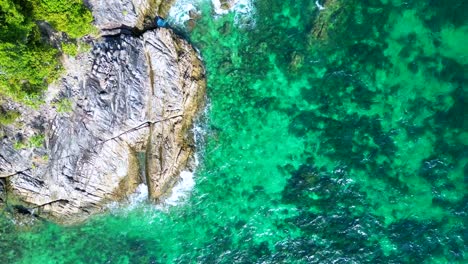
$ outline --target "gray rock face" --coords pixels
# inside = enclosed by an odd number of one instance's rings
[[[99,29],[103,29],[116,28],[125,25],[129,27],[142,29],[145,18],[153,18],[157,15],[165,17],[170,8],[173,0],[98,0],[88,0],[89,3],[95,18],[95,23]]]
[[[3,138],[0,144],[0,176],[5,182],[8,195],[15,197],[40,214],[64,223],[74,222],[102,210],[106,203],[123,199],[133,192],[140,183],[147,183],[150,198],[156,201],[168,192],[177,180],[181,170],[186,168],[194,151],[193,140],[190,129],[197,112],[203,104],[205,84],[204,70],[198,55],[188,43],[175,35],[170,29],[158,28],[137,36],[123,34],[106,38],[96,43],[90,54],[85,54],[79,60],[66,62],[67,74],[60,83],[49,89],[59,96],[69,98],[73,111],[59,114],[53,104],[45,105],[38,111],[10,103],[9,107],[23,113],[20,126],[3,128]],[[29,146],[19,149],[15,142],[26,138],[33,139],[34,135],[44,135],[44,146]]]

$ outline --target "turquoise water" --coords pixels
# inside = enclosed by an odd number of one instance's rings
[[[207,68],[209,106],[205,117],[199,123],[206,133],[198,142],[200,165],[195,174],[196,185],[184,202],[163,209],[144,203],[128,208],[113,209],[111,213],[98,216],[81,225],[66,227],[45,223],[28,230],[17,228],[6,218],[0,218],[0,263],[466,263],[468,233],[466,229],[468,208],[467,188],[468,162],[467,98],[468,30],[467,18],[468,4],[462,1],[414,1],[410,3],[397,0],[365,1],[322,0],[326,9],[319,12],[314,1],[256,0],[250,13],[235,12],[215,17],[207,0],[194,1],[203,11],[193,30],[186,35],[201,52]]]

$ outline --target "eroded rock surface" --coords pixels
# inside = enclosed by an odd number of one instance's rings
[[[110,29],[119,27],[123,25],[134,28],[143,29],[145,20],[149,18],[153,18],[157,15],[164,17],[167,15],[173,0],[97,0],[89,0],[88,2],[93,12],[96,26],[101,29]]]
[[[186,167],[194,151],[193,138],[190,131],[196,113],[202,107],[205,87],[204,70],[199,57],[193,48],[169,29],[160,28],[147,31],[139,36],[122,34],[105,38],[95,43],[92,51],[76,60],[66,62],[68,73],[49,93],[56,93],[52,98],[60,97],[70,102],[72,110],[58,113],[56,100],[36,110],[12,103],[6,106],[22,113],[22,117],[16,124],[2,129],[3,138],[0,144],[0,178],[5,182],[6,196],[17,199],[39,214],[65,223],[77,221],[102,210],[106,203],[123,199],[133,192],[140,183],[147,183],[150,198],[156,201],[169,190],[177,180],[180,171]],[[39,138],[44,135],[44,145],[31,143],[32,138]],[[17,142],[29,142],[19,146]]]

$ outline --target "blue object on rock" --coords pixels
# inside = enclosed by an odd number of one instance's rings
[[[168,23],[161,17],[157,16],[155,20],[157,26],[160,27],[167,27],[168,25]]]

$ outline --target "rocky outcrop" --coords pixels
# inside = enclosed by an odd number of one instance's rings
[[[26,205],[40,215],[65,223],[75,222],[102,210],[108,202],[125,199],[141,183],[147,184],[150,199],[157,201],[168,192],[178,179],[179,172],[187,167],[194,151],[193,137],[190,129],[197,112],[203,105],[205,83],[203,66],[198,55],[192,47],[169,29],[157,28],[145,32],[138,36],[123,34],[104,38],[93,43],[94,47],[89,54],[84,54],[76,60],[70,58],[64,61],[67,72],[66,76],[48,91],[49,103],[36,110],[10,102],[5,107],[21,112],[22,116],[17,123],[1,129],[3,138],[0,144],[0,178],[4,184],[4,196]]]
[[[158,15],[164,17],[166,17],[173,1],[174,0],[105,0],[107,1],[99,0],[89,0],[88,3],[93,12],[96,26],[101,29],[108,29],[117,28],[123,25],[133,28],[143,29],[145,24],[145,20],[151,20]]]

